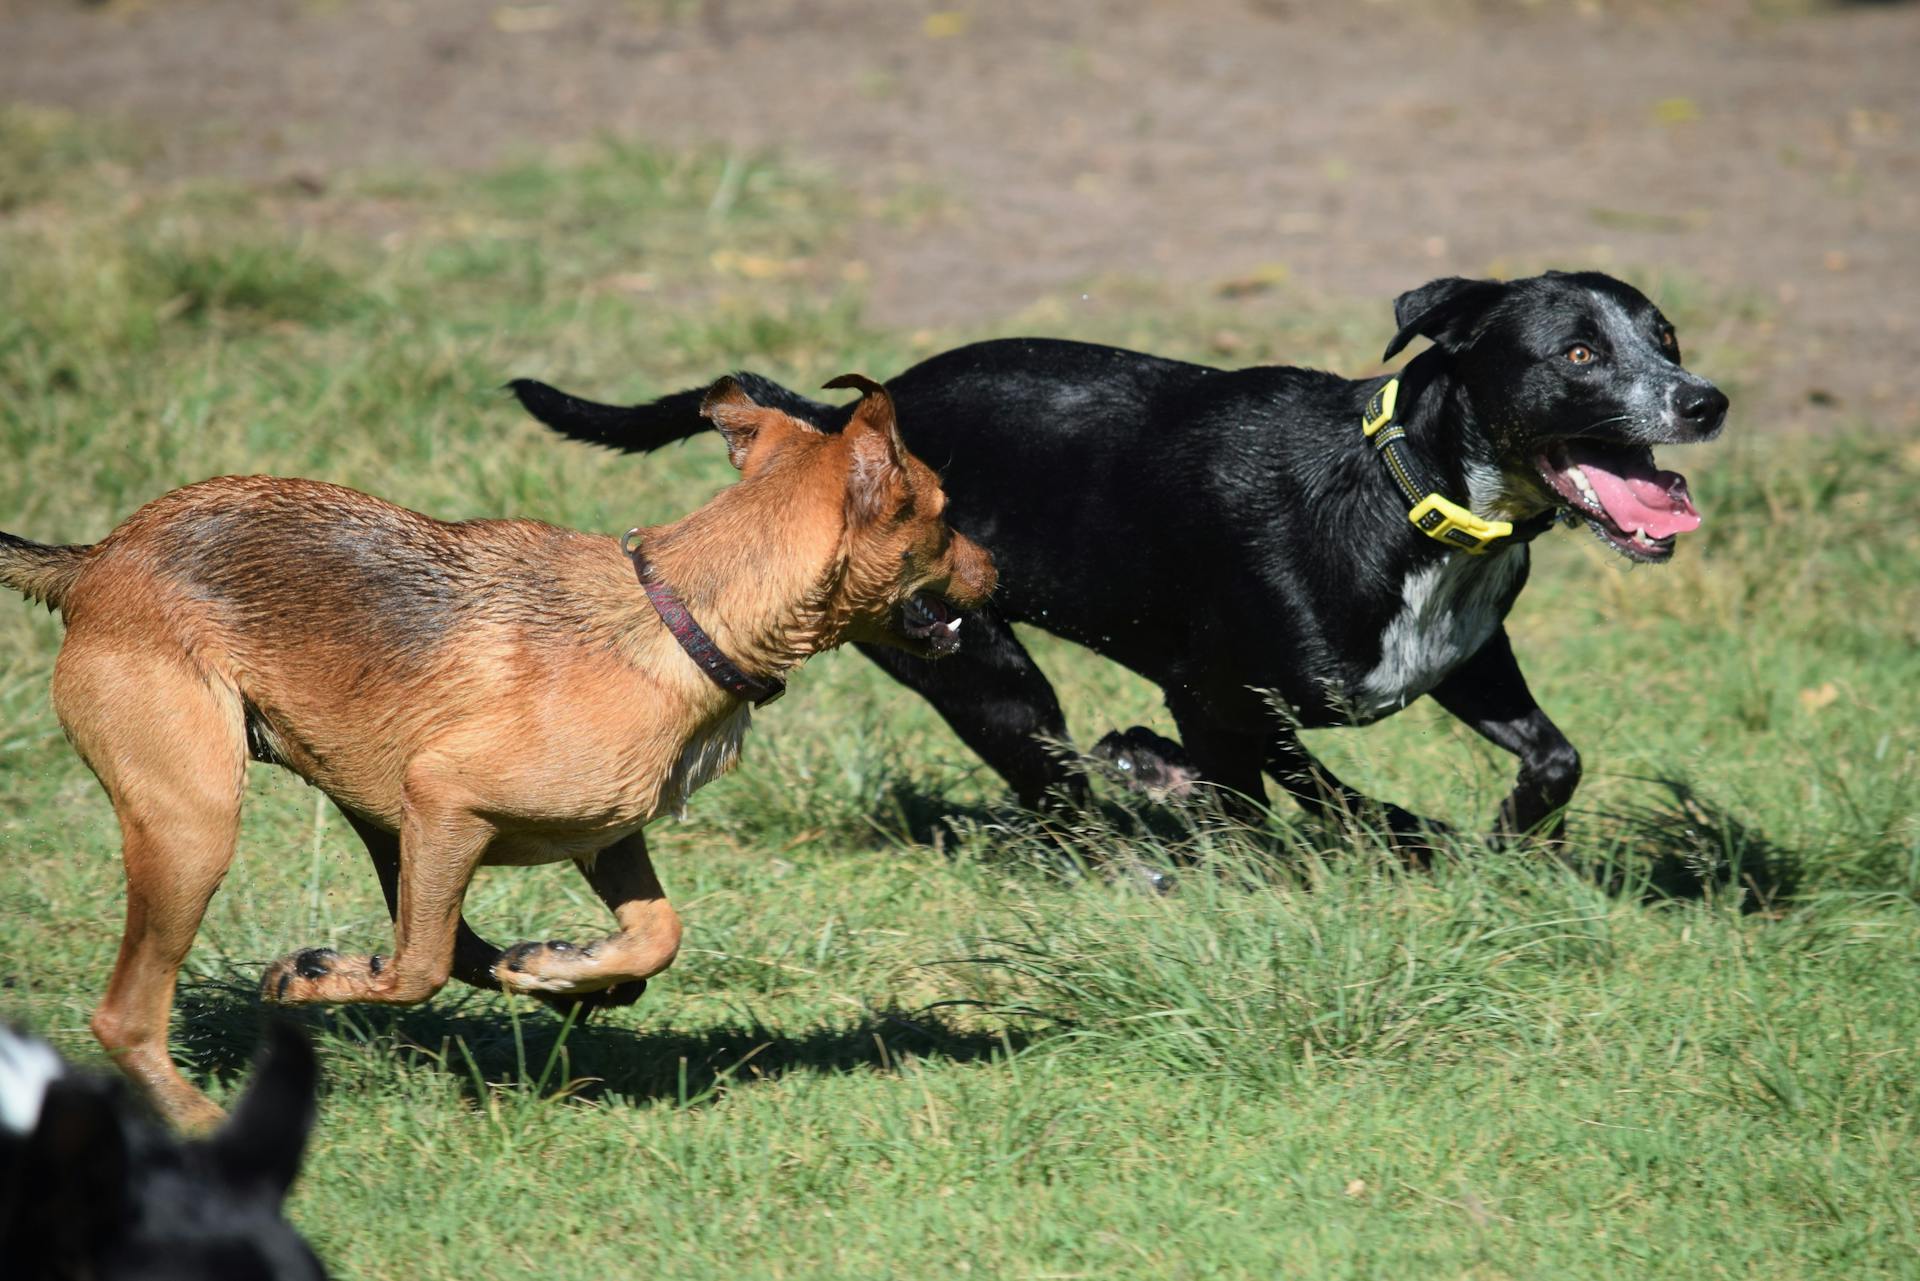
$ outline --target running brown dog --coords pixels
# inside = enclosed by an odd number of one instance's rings
[[[47,547],[0,533],[0,582],[61,612],[68,632],[53,673],[53,704],[70,740],[109,793],[122,829],[129,906],[118,961],[91,1028],[118,1063],[176,1124],[204,1127],[220,1110],[176,1070],[166,1042],[176,974],[234,853],[248,756],[285,766],[327,793],[372,854],[395,924],[391,958],[307,949],[273,963],[262,986],[268,1001],[420,1003],[449,979],[587,1004],[623,1004],[675,959],[682,929],[650,862],[641,829],[734,763],[755,704],[780,690],[780,675],[814,653],[850,641],[889,643],[932,657],[958,648],[960,612],[983,604],[996,579],[988,554],[946,526],[938,478],[902,447],[886,390],[852,374],[829,384],[863,390],[849,430],[830,435],[755,402],[730,378],[715,384],[704,405],[742,479],[679,522],[639,531],[631,560],[616,540],[523,520],[438,521],[351,490],[308,480],[230,476],[183,488],[146,505],[95,546]],[[584,946],[555,941],[495,949],[464,923],[460,905],[476,867],[574,860],[619,922],[616,934]]]

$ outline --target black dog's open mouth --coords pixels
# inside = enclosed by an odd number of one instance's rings
[[[1651,449],[1643,446],[1615,446],[1587,440],[1556,441],[1535,459],[1539,472],[1563,503],[1591,526],[1609,546],[1630,559],[1642,562],[1663,562],[1672,556],[1678,534],[1694,530],[1702,522],[1681,474],[1656,468]]]
[[[894,629],[928,654],[935,657],[948,655],[959,650],[962,617],[944,598],[930,592],[922,592],[912,596],[896,613]]]

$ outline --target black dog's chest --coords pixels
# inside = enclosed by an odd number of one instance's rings
[[[1484,645],[1500,627],[1524,579],[1528,554],[1523,546],[1479,556],[1457,553],[1410,568],[1401,576],[1398,597],[1385,611],[1384,622],[1370,644],[1354,644],[1347,653],[1334,656],[1340,670],[1329,690],[1329,709],[1336,719],[1365,724],[1385,717],[1429,692]]]

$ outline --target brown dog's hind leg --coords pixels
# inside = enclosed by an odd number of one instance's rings
[[[377,955],[344,955],[325,948],[312,948],[289,954],[270,965],[262,978],[261,997],[272,1004],[345,1003],[417,1004],[432,997],[452,975],[463,897],[495,829],[471,811],[433,797],[423,802],[409,796],[399,841],[393,953],[390,959]]]
[[[494,967],[494,976],[505,990],[545,997],[592,994],[589,1006],[628,1004],[645,990],[644,980],[667,969],[678,954],[682,924],[663,893],[641,833],[636,832],[580,864],[592,888],[614,913],[621,929],[618,933],[584,945],[558,941],[520,943],[508,948]]]
[[[72,646],[55,669],[54,696],[64,727],[109,794],[122,830],[127,899],[124,933],[108,988],[91,1021],[92,1031],[122,1071],[135,1081],[164,1116],[182,1129],[205,1129],[222,1119],[222,1110],[180,1075],[168,1051],[169,1022],[177,976],[209,902],[231,864],[237,838],[247,753],[239,698],[179,664]]]

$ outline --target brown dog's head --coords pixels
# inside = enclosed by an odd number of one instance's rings
[[[851,373],[825,384],[829,388],[856,388],[864,394],[842,432],[830,435],[752,400],[735,380],[723,377],[708,393],[701,410],[727,440],[730,459],[747,480],[789,459],[816,477],[842,488],[841,531],[825,613],[834,623],[835,640],[888,644],[925,657],[941,657],[959,650],[963,612],[983,606],[998,577],[990,556],[977,543],[953,531],[942,516],[947,502],[935,472],[906,450],[898,432],[892,399],[881,384]]]

